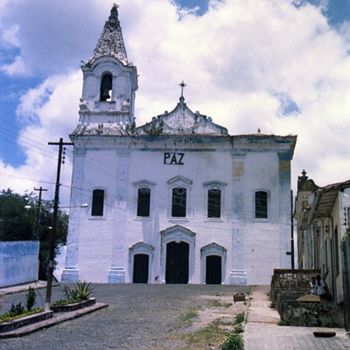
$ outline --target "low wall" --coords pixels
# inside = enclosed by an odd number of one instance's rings
[[[338,315],[338,311],[339,311],[335,302],[324,301],[316,302],[303,302],[283,300],[279,304],[278,310],[282,321],[285,325],[294,326],[323,327],[343,327],[339,322]]]
[[[8,241],[4,242],[0,242],[0,287],[5,287],[34,281],[38,280],[39,260],[38,262],[39,245],[39,241]]]

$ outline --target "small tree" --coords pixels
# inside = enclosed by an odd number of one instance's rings
[[[15,193],[12,190],[9,189],[0,191],[0,241],[34,240],[36,227],[35,227],[37,211],[38,201],[36,194],[23,195]],[[53,218],[53,206],[52,201],[42,200],[39,224],[40,245],[39,260],[39,278],[45,280],[47,271],[49,250],[49,240],[51,232],[49,227],[52,226]],[[59,245],[65,244],[67,235],[68,221],[68,213],[59,210],[58,217],[56,243],[56,250]],[[26,205],[30,209],[25,209]]]
[[[28,311],[31,311],[36,301],[36,292],[34,288],[30,287],[29,286],[28,293],[26,295],[26,307]]]

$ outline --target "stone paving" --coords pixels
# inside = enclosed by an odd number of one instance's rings
[[[233,292],[249,292],[249,287],[197,285],[96,285],[94,294],[98,302],[109,303],[107,308],[71,321],[68,321],[20,338],[0,340],[0,350],[7,350],[91,350],[119,349],[124,350],[163,350],[186,349],[186,342],[178,335],[185,331],[181,316],[194,309],[202,308],[206,302],[204,296],[232,296]],[[12,303],[25,300],[24,293],[5,295],[4,312]],[[53,292],[53,301],[62,297],[59,287],[54,287]],[[39,305],[44,303],[45,290],[41,289],[39,299]]]
[[[316,338],[312,333],[317,330],[331,330],[327,328],[297,327],[281,326],[277,325],[279,318],[278,313],[269,307],[270,303],[267,294],[269,291],[269,286],[258,286],[253,289],[250,306],[248,312],[248,316],[244,334],[245,342],[245,350],[337,350],[350,349],[350,339],[346,334],[344,329],[336,328],[331,328],[336,332],[336,336],[331,338]]]

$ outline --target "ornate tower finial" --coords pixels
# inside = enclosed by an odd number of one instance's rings
[[[123,38],[120,24],[118,16],[118,4],[113,4],[108,20],[106,21],[101,35],[99,39],[95,49],[92,58],[88,61],[92,61],[100,57],[105,56],[112,56],[116,58],[121,62],[126,65],[128,64],[128,60]]]

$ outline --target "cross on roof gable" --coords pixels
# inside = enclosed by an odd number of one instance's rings
[[[173,134],[177,134],[181,135],[186,134],[198,134],[227,135],[228,133],[227,129],[212,122],[211,118],[196,112],[197,113],[192,112],[185,102],[183,96],[181,96],[179,102],[171,112],[166,112],[157,117],[153,117],[151,122],[145,124],[135,129],[136,134],[142,135],[145,134],[156,135]]]

